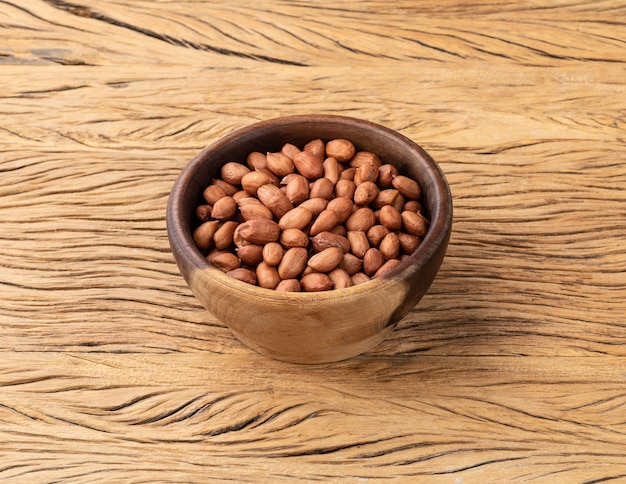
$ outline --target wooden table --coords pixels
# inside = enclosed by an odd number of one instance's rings
[[[571,483],[626,482],[626,4],[621,1],[582,2],[396,1],[241,2],[85,0],[8,0],[0,2],[0,169],[3,177],[0,192],[0,481],[5,482],[312,482],[553,482]],[[282,115],[316,112],[350,115],[386,125],[417,141],[439,161],[452,187],[456,217],[447,257],[429,293],[386,341],[362,356],[335,364],[300,366],[272,361],[245,348],[200,306],[183,281],[170,253],[164,219],[169,190],[184,165],[202,148],[236,128]]]

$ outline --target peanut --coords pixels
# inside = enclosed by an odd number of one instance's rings
[[[308,264],[309,267],[318,272],[326,273],[336,268],[343,258],[343,250],[336,247],[330,247],[310,257]]]
[[[307,292],[313,292],[326,291],[332,289],[333,283],[330,277],[324,273],[314,272],[306,275],[302,277],[300,283],[303,289]]]
[[[345,162],[350,160],[354,155],[356,150],[353,144],[349,140],[343,139],[336,139],[329,141],[326,145],[325,150],[326,156],[334,158],[339,162]]]
[[[267,153],[266,158],[266,166],[268,170],[278,177],[283,177],[289,174],[294,172],[294,165],[292,159],[285,154],[281,152],[277,152],[275,153]]]

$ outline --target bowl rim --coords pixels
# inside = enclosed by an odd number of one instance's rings
[[[441,244],[447,242],[451,230],[453,210],[451,191],[446,178],[439,164],[418,144],[406,136],[386,126],[366,120],[350,116],[331,114],[297,114],[272,118],[256,122],[234,130],[219,138],[197,153],[181,170],[170,191],[166,211],[166,226],[171,249],[186,259],[187,263],[193,267],[207,272],[215,280],[243,294],[261,296],[275,300],[286,300],[293,303],[314,304],[327,298],[352,298],[355,293],[366,293],[378,291],[382,285],[392,284],[400,276],[410,275],[425,264],[435,253]],[[181,200],[192,180],[194,173],[204,164],[211,153],[222,150],[246,135],[260,130],[277,129],[281,126],[300,123],[307,124],[321,124],[329,122],[355,124],[375,130],[382,135],[402,144],[421,160],[428,173],[427,177],[434,182],[437,203],[432,205],[436,208],[435,213],[430,213],[430,227],[419,247],[403,262],[383,276],[364,283],[346,288],[317,292],[282,292],[253,285],[235,279],[209,263],[194,243],[191,230],[186,230],[184,219],[191,216],[183,212]],[[179,250],[174,249],[175,244]]]

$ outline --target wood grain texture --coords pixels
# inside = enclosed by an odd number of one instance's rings
[[[278,481],[383,482],[626,482],[626,242],[626,33],[626,5],[621,1],[431,2],[243,2],[88,0],[0,0],[0,392],[0,479],[4,482],[274,482]],[[446,259],[428,294],[384,342],[366,354],[342,363],[305,367],[278,363],[250,352],[203,310],[183,281],[171,256],[165,229],[165,209],[170,188],[183,166],[202,148],[232,130],[262,119],[309,112],[347,114],[384,124],[415,140],[440,162],[451,186],[455,207],[453,231]]]

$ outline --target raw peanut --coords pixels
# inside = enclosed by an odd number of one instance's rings
[[[215,250],[207,255],[207,260],[213,265],[224,272],[228,272],[229,271],[240,267],[240,261],[238,257],[233,253],[229,251],[219,251]]]
[[[367,207],[362,207],[355,210],[346,221],[346,228],[348,232],[353,231],[361,231],[365,232],[371,228],[376,222],[376,217],[374,211]]]
[[[320,139],[316,139],[309,142],[304,146],[303,150],[311,153],[319,159],[322,160],[324,159],[325,149],[325,143]]]
[[[275,242],[270,242],[263,247],[262,252],[262,257],[264,262],[269,266],[273,267],[278,265],[283,257],[284,251],[283,247],[279,243]]]
[[[385,205],[394,205],[396,201],[400,194],[398,190],[394,189],[386,189],[384,190],[380,190],[376,198],[373,203],[373,208],[378,209],[382,208]]]
[[[300,283],[303,290],[307,292],[313,292],[326,291],[332,289],[333,283],[329,276],[326,274],[321,273],[313,272],[302,277]]]
[[[215,248],[219,250],[222,250],[227,248],[233,244],[233,236],[234,232],[238,225],[237,221],[228,221],[223,223],[215,233],[213,238],[214,242]]]
[[[322,232],[331,230],[333,228],[339,223],[339,218],[336,212],[329,209],[327,209],[320,213],[313,223],[310,229],[310,235],[314,236]]]
[[[264,244],[278,240],[280,235],[280,229],[277,223],[271,220],[263,219],[252,219],[240,224],[237,229],[241,237],[246,241],[250,243],[264,245]]]
[[[281,261],[278,266],[278,273],[281,279],[294,279],[304,270],[307,265],[308,257],[308,252],[306,248],[302,247],[295,247],[289,249],[285,252]]]
[[[354,206],[353,201],[343,196],[338,196],[328,202],[327,209],[332,210],[337,213],[338,219],[338,223],[344,223],[353,212]]]
[[[321,198],[311,198],[298,205],[307,209],[312,213],[314,217],[316,217],[327,208],[328,200]]]
[[[283,232],[280,235],[280,243],[283,247],[288,249],[292,248],[303,247],[307,247],[309,242],[309,238],[307,234],[301,230],[293,228],[281,231]]]
[[[333,234],[338,235],[345,237],[346,237],[347,233],[347,231],[344,225],[338,225],[329,231],[329,232]]]
[[[414,252],[419,246],[421,242],[420,238],[416,236],[400,232],[397,235],[402,253],[406,254],[410,254]]]
[[[354,177],[354,182],[357,186],[365,181],[376,182],[378,177],[378,170],[377,166],[372,163],[364,163],[359,166],[356,169]]]
[[[309,179],[312,180],[319,178],[323,175],[323,159],[318,157],[310,151],[303,151],[294,156],[293,163],[300,174]]]
[[[353,285],[357,285],[362,284],[371,280],[369,276],[362,272],[359,272],[351,276],[351,278]]]
[[[339,265],[339,268],[344,269],[348,274],[352,275],[362,270],[362,260],[353,254],[351,253],[345,253],[341,262]]]
[[[335,197],[343,197],[347,198],[351,200],[353,199],[356,188],[356,184],[352,180],[346,179],[340,179],[337,183],[335,187]]]
[[[266,168],[266,155],[260,152],[252,152],[248,154],[246,161],[248,166],[251,170],[255,170],[262,169]]]
[[[325,273],[330,271],[336,267],[342,261],[344,253],[342,249],[335,247],[330,247],[311,256],[307,265],[317,272],[321,272]]]
[[[249,198],[250,196],[250,194],[244,190],[239,190],[241,191],[236,192],[232,197],[238,205],[239,200],[243,199],[244,198]]]
[[[282,191],[276,185],[267,184],[258,188],[257,193],[257,197],[265,206],[271,210],[275,217],[279,219],[281,217],[286,213],[293,208],[292,204]]]
[[[263,252],[264,246],[256,244],[249,244],[244,246],[236,248],[236,253],[243,263],[249,266],[255,266],[263,260]]]
[[[257,168],[255,171],[263,173],[269,178],[271,184],[277,186],[279,186],[279,178],[272,172],[269,169],[265,168]]]
[[[401,229],[402,225],[402,218],[400,213],[391,205],[385,205],[380,209],[379,216],[379,220],[380,224],[386,227],[391,231],[396,231]]]
[[[401,262],[399,259],[390,259],[384,263],[372,277],[373,278],[377,278],[382,276],[386,274],[398,266]]]
[[[301,292],[301,287],[300,282],[296,279],[287,279],[280,282],[275,289],[276,291],[285,292]]]
[[[372,164],[376,166],[376,168],[381,167],[382,163],[381,159],[375,154],[370,152],[360,151],[362,152],[357,152],[354,156],[350,161],[350,166],[356,168],[363,164],[368,163]]]
[[[223,180],[219,179],[213,179],[212,184],[219,187],[224,191],[227,196],[231,196],[238,191],[238,187],[232,184],[228,183]]]
[[[311,183],[309,196],[312,198],[321,198],[329,200],[333,197],[335,187],[331,180],[327,178],[323,177],[316,180]]]
[[[206,202],[210,205],[214,205],[218,200],[226,196],[226,192],[220,187],[216,185],[208,185],[203,192],[203,197]]]
[[[323,163],[324,177],[330,180],[334,186],[338,181],[343,168],[342,166],[335,158],[329,157]]]
[[[401,262],[403,262],[409,258],[410,257],[409,254],[402,254],[399,259],[400,259]]]
[[[344,179],[348,180],[353,181],[355,176],[356,168],[352,167],[347,167],[349,168],[343,168],[345,169],[341,172],[340,179]]]
[[[419,185],[416,181],[403,175],[399,175],[392,179],[392,186],[398,190],[406,199],[411,200],[419,200],[421,197],[421,189]]]
[[[257,284],[261,287],[269,289],[275,289],[279,283],[281,279],[276,268],[265,263],[266,262],[262,262],[257,265],[255,273],[256,273]]]
[[[251,171],[243,176],[241,180],[241,185],[244,191],[251,195],[255,195],[259,187],[266,184],[270,183],[270,179],[267,174],[259,171]]]
[[[211,218],[219,220],[227,220],[233,217],[237,210],[237,204],[234,199],[230,196],[225,196],[216,201],[214,205],[211,214]]]
[[[423,208],[419,201],[415,200],[408,200],[403,206],[401,211],[412,211],[417,213],[422,211]]]
[[[251,244],[247,241],[241,236],[240,232],[242,225],[243,224],[239,224],[235,230],[234,234],[233,235],[233,242],[237,249]]]
[[[347,238],[327,231],[324,231],[314,236],[311,240],[313,248],[317,252],[321,252],[328,248],[333,247],[341,249],[344,253],[350,251],[350,244]]]
[[[228,162],[221,167],[221,177],[224,181],[233,185],[240,185],[242,180],[243,176],[252,171],[247,167],[238,162]]]
[[[381,251],[375,248],[368,249],[363,258],[363,272],[369,276],[371,276],[376,273],[381,266],[385,263],[385,259]]]
[[[205,222],[209,220],[210,218],[211,213],[212,209],[212,206],[208,205],[199,205],[196,209],[196,216],[201,222]]]
[[[349,287],[353,285],[351,278],[347,271],[340,268],[336,268],[331,271],[327,274],[333,283],[334,289],[341,289]]]
[[[404,207],[405,200],[401,193],[399,194],[397,198],[393,201],[392,206],[394,208],[399,212],[402,213],[402,207]]]
[[[292,160],[295,155],[301,151],[298,147],[290,143],[287,143],[282,147],[281,152]]]
[[[268,152],[266,155],[267,164],[266,165],[268,170],[278,177],[283,177],[289,174],[294,172],[294,164],[290,157],[281,152]]]
[[[384,256],[385,260],[396,259],[399,257],[400,249],[400,244],[398,236],[396,232],[391,232],[380,242],[379,249],[383,256]]]
[[[401,215],[403,226],[405,230],[408,234],[423,237],[425,236],[428,229],[429,224],[428,220],[421,215],[421,214],[409,211],[403,211]]]
[[[249,197],[238,200],[239,210],[244,221],[263,218],[264,219],[272,220],[274,215],[271,210],[261,203],[258,199]]]
[[[213,244],[213,238],[215,234],[219,227],[219,221],[207,221],[194,230],[193,237],[194,241],[200,250],[207,250],[211,248]]]
[[[392,181],[394,177],[398,175],[398,171],[393,165],[389,164],[384,164],[379,167],[378,184],[380,188],[387,189],[392,187]]]
[[[339,162],[345,162],[350,160],[354,155],[356,151],[354,145],[349,140],[343,139],[335,139],[330,141],[326,144],[325,151],[327,156],[334,158]]]
[[[251,270],[245,268],[236,268],[228,271],[227,274],[232,277],[241,281],[252,285],[256,285],[256,274]]]
[[[283,178],[281,184],[285,186],[285,195],[295,206],[305,201],[309,198],[310,185],[308,180],[300,174],[293,173]]]
[[[386,235],[390,233],[389,229],[383,225],[374,225],[367,231],[366,235],[371,247],[378,247],[379,245]]]
[[[350,243],[352,253],[359,258],[363,258],[365,254],[370,247],[369,242],[366,235],[364,231],[348,231],[347,236]]]
[[[308,226],[311,221],[313,217],[312,213],[307,209],[303,207],[299,206],[292,209],[283,215],[280,219],[278,223],[280,228],[283,230],[290,228],[294,228],[302,230]]]
[[[375,183],[370,181],[365,181],[357,185],[354,195],[354,203],[361,206],[368,205],[374,201],[377,197],[379,193],[379,189]]]

